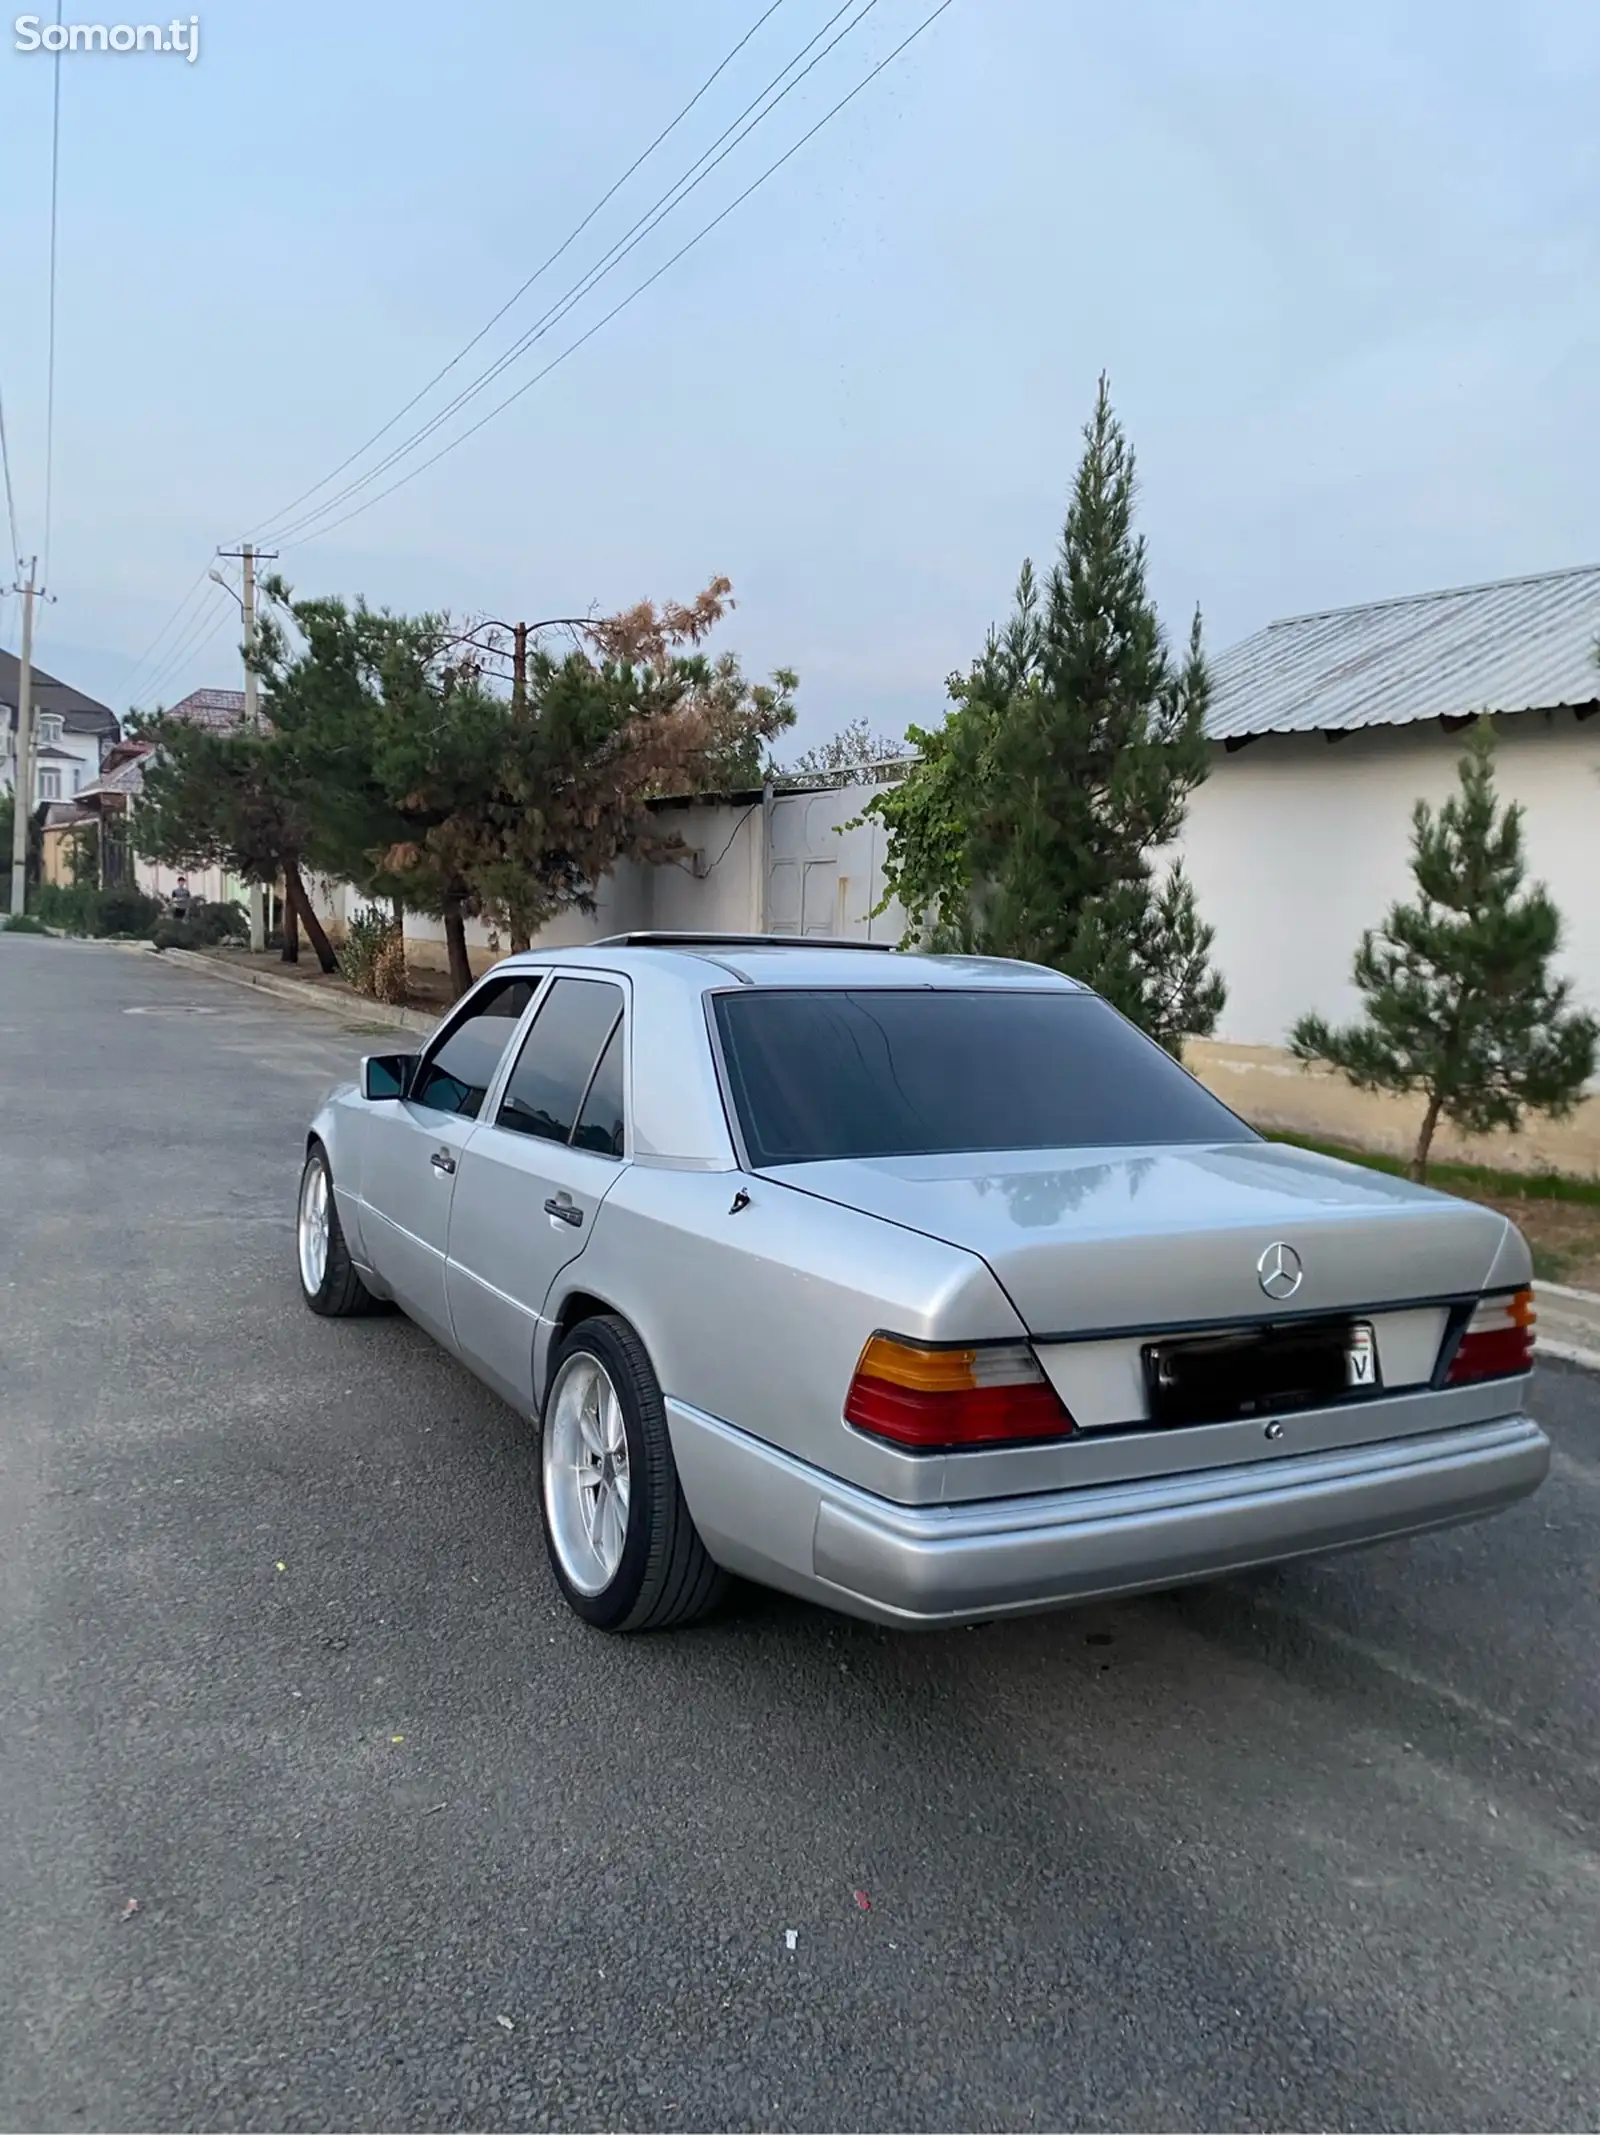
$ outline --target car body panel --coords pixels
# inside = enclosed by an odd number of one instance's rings
[[[347,1240],[370,1288],[399,1300],[505,1398],[537,1414],[561,1330],[594,1310],[617,1312],[640,1333],[662,1387],[683,1490],[707,1548],[726,1567],[885,1623],[953,1621],[1140,1588],[1476,1516],[1537,1487],[1549,1449],[1522,1413],[1526,1378],[1441,1385],[1446,1346],[1476,1298],[1530,1281],[1527,1245],[1501,1215],[1334,1160],[1263,1141],[801,1164],[751,1171],[728,1099],[711,1010],[715,993],[749,985],[1079,989],[1058,974],[986,960],[883,955],[795,942],[605,944],[502,962],[490,977],[568,973],[621,979],[627,991],[627,1149],[621,1159],[496,1128],[493,1111],[539,1000],[508,1045],[477,1122],[341,1088],[317,1116]],[[843,1402],[866,1341],[880,1332],[930,1344],[1028,1343],[1080,1428],[1061,1440],[928,1454],[886,1443],[847,1424]],[[1357,1315],[1371,1322],[1379,1370],[1373,1388],[1323,1407],[1171,1429],[1150,1421],[1144,1349],[1162,1336],[1321,1315]],[[1262,1256],[1282,1244],[1299,1254],[1303,1279],[1289,1299],[1263,1293]],[[550,1216],[544,1203],[565,1196],[581,1222]],[[429,1159],[442,1149],[457,1169],[440,1176]]]
[[[602,1203],[625,1175],[625,1165],[616,1159],[480,1124],[463,1153],[452,1202],[447,1287],[454,1337],[460,1354],[506,1399],[528,1413],[534,1404],[534,1362],[543,1307],[555,1284],[588,1249]],[[569,1216],[549,1213],[547,1202],[571,1212]]]
[[[362,1238],[371,1262],[396,1302],[440,1341],[454,1347],[445,1272],[455,1171],[476,1128],[474,1120],[395,1100],[374,1108],[366,1127],[362,1175]]]
[[[1509,1229],[1504,1216],[1380,1173],[1279,1144],[1259,1142],[1177,1148],[912,1158],[788,1165],[770,1173],[787,1184],[966,1247],[990,1265],[1033,1336],[1045,1341],[1137,1327],[1166,1329],[1435,1299],[1480,1291]],[[1297,1248],[1304,1276],[1292,1298],[1273,1303],[1262,1293],[1259,1257],[1280,1240]]]
[[[805,1459],[830,1463],[863,1486],[914,1502],[938,1499],[940,1462],[911,1455],[850,1430],[842,1418],[843,1399],[865,1342],[883,1325],[927,1341],[1018,1339],[1024,1330],[988,1268],[972,1254],[744,1173],[715,1176],[640,1164],[629,1167],[606,1200],[582,1264],[565,1270],[546,1309],[549,1321],[560,1321],[570,1289],[605,1299],[637,1326],[665,1392],[716,1414],[743,1419],[753,1432]]]
[[[1301,1555],[1337,1550],[1482,1517],[1537,1489],[1549,1468],[1550,1444],[1536,1425],[1520,1414],[1394,1442],[1314,1453],[1292,1460],[944,1507],[899,1507],[848,1485],[682,1404],[668,1403],[674,1453],[701,1535],[714,1556],[731,1571],[868,1620],[910,1628],[976,1620],[1192,1582]]]

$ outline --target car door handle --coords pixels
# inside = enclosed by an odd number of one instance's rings
[[[581,1225],[584,1219],[582,1210],[566,1197],[556,1198],[546,1199],[544,1206],[545,1211],[550,1217],[576,1227]]]
[[[457,1168],[456,1159],[446,1151],[441,1150],[433,1153],[430,1159],[431,1164],[437,1175],[446,1176],[454,1174]]]

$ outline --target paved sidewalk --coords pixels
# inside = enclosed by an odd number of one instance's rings
[[[1537,1313],[1537,1348],[1544,1354],[1600,1371],[1600,1294],[1548,1283],[1536,1284]]]

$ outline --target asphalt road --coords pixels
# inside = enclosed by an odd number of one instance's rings
[[[1534,1400],[1559,1449],[1547,1489],[1495,1523],[1210,1590],[969,1633],[890,1635],[746,1590],[727,1614],[687,1634],[608,1641],[565,1613],[544,1564],[527,1428],[402,1320],[322,1324],[297,1300],[290,1219],[304,1123],[325,1085],[380,1039],[112,948],[0,937],[0,2123],[9,2128],[1056,2127],[1592,2128],[1599,2120],[1600,1379],[1547,1367]]]

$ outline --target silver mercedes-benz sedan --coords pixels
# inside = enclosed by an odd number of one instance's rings
[[[480,981],[417,1054],[373,1057],[317,1116],[308,1139],[297,1226],[299,1278],[312,1311],[345,1317],[391,1299],[539,1427],[545,1543],[563,1595],[586,1622],[613,1631],[679,1625],[707,1611],[735,1573],[888,1625],[943,1625],[1163,1586],[1468,1520],[1529,1494],[1547,1473],[1549,1443],[1523,1410],[1533,1346],[1530,1253],[1497,1212],[1262,1139],[1097,996],[1049,970],[1006,961],[918,956],[796,939],[654,935],[507,959]]]

